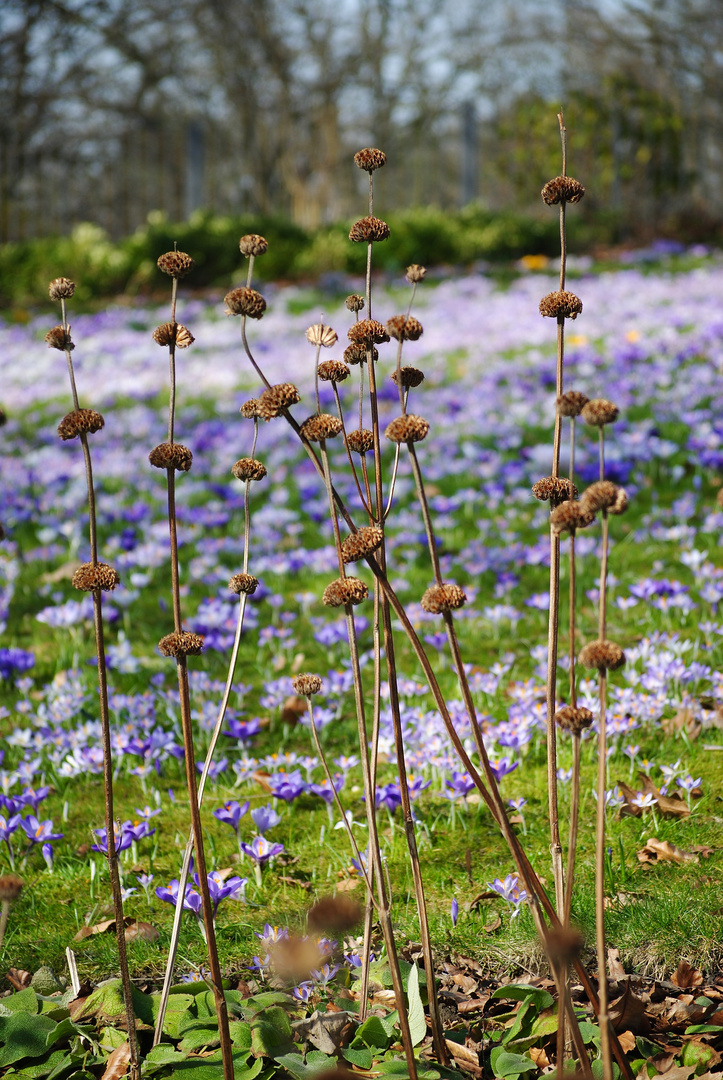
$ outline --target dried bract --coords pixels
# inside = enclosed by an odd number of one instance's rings
[[[617,670],[625,664],[625,654],[620,646],[610,640],[598,640],[587,644],[582,649],[579,656],[579,661],[584,667],[595,668],[601,671],[608,670]]]
[[[381,546],[384,538],[383,530],[378,526],[364,526],[346,538],[341,545],[342,560],[346,564],[357,561],[374,552]]]
[[[61,325],[57,325],[47,332],[44,339],[47,343],[49,347],[57,349],[61,351],[72,351],[75,347],[71,340],[70,333],[71,328],[69,324],[66,329]]]
[[[318,374],[320,379],[334,383],[342,382],[349,376],[350,370],[348,366],[341,361],[330,360],[321,362],[318,366]]]
[[[577,500],[578,492],[576,485],[570,483],[567,478],[549,476],[543,478],[535,483],[531,490],[536,499],[540,501],[549,501],[552,509],[569,499],[572,486],[572,498]]]
[[[75,283],[71,280],[60,276],[49,283],[49,296],[51,300],[56,301],[63,299],[68,299],[74,295],[75,287]]]
[[[422,441],[429,432],[429,422],[416,414],[407,414],[396,418],[390,422],[385,431],[385,437],[395,443]]]
[[[264,237],[258,234],[248,234],[241,237],[239,243],[240,253],[246,257],[263,255],[268,250],[268,242]]]
[[[540,314],[546,317],[562,317],[574,319],[583,311],[582,301],[574,294],[566,290],[560,290],[543,296],[539,304]]]
[[[368,429],[358,429],[348,433],[347,438],[347,443],[350,450],[361,455],[367,453],[373,449],[374,442],[372,431]]]
[[[408,265],[405,276],[407,281],[412,284],[420,283],[426,277],[426,268],[417,264],[413,264],[409,266]]]
[[[172,633],[163,637],[157,645],[162,655],[175,657],[187,655],[198,655],[203,651],[204,639],[202,635],[186,631]]]
[[[332,347],[338,341],[338,336],[332,327],[326,326],[322,323],[311,325],[306,331],[306,338],[314,346]]]
[[[242,481],[261,481],[267,474],[266,467],[259,460],[248,457],[238,460],[232,467],[231,471],[236,478]]]
[[[577,417],[581,413],[584,406],[588,403],[589,399],[585,394],[577,391],[568,391],[556,399],[556,410],[558,415],[565,417]]]
[[[593,511],[584,506],[582,502],[572,501],[568,499],[556,506],[552,511],[550,517],[550,522],[553,532],[557,534],[568,532],[574,535],[578,528],[583,528],[591,524],[594,520],[595,515]]]
[[[223,298],[226,306],[225,311],[226,315],[240,315],[255,319],[261,319],[266,308],[266,302],[263,296],[255,290],[244,286],[232,290]]]
[[[321,601],[327,606],[336,607],[350,605],[357,605],[368,598],[368,589],[365,583],[359,579],[352,577],[346,577],[337,579],[326,586]]]
[[[583,493],[580,504],[593,513],[606,510],[614,514],[622,514],[627,508],[627,495],[626,490],[610,481],[597,481],[589,486]]]
[[[559,727],[574,734],[579,734],[584,730],[590,727],[594,718],[592,711],[584,707],[575,707],[567,705],[560,708],[555,714],[555,720]]]
[[[423,610],[433,614],[440,614],[445,611],[458,609],[463,606],[467,598],[462,588],[458,585],[450,583],[445,583],[440,585],[434,585],[427,589],[423,595],[420,602]]]
[[[418,368],[411,366],[404,366],[399,369],[398,373],[396,369],[391,375],[392,380],[396,383],[401,382],[402,387],[408,387],[413,388],[419,386],[424,379],[424,373]]]
[[[186,253],[178,251],[170,251],[160,256],[157,261],[157,265],[160,270],[174,278],[179,279],[185,276],[192,268],[194,264],[194,260]]]
[[[584,186],[574,178],[566,176],[558,176],[547,182],[541,190],[542,199],[548,205],[553,205],[563,202],[575,203],[579,202],[586,192]]]
[[[309,697],[320,692],[322,685],[322,681],[321,677],[315,674],[307,673],[303,673],[292,678],[292,685],[296,694],[303,697]]]
[[[194,342],[195,338],[185,326],[171,322],[168,322],[157,327],[152,336],[154,341],[161,346],[169,346],[174,344],[181,349],[188,347]]]
[[[233,593],[251,595],[255,593],[260,581],[253,575],[246,573],[239,573],[232,576],[228,583],[228,587]]]
[[[346,299],[345,303],[348,310],[355,312],[361,311],[365,305],[365,297],[359,294],[350,294]]]
[[[360,219],[353,224],[349,233],[349,239],[353,242],[379,242],[388,239],[390,232],[388,224],[384,221],[372,216],[368,216]]]
[[[587,425],[601,427],[616,421],[619,415],[619,408],[607,399],[592,399],[586,403],[581,412],[582,418]]]
[[[281,414],[283,410],[294,404],[299,402],[300,398],[297,387],[290,383],[281,383],[270,387],[263,391],[258,400],[258,415],[267,422]]]
[[[392,317],[387,321],[386,326],[389,335],[399,341],[412,340],[418,340],[424,331],[421,323],[417,319],[410,315],[398,315]]]
[[[354,161],[358,168],[370,173],[382,167],[386,164],[386,156],[384,152],[376,148],[365,148],[354,154]]]
[[[312,415],[303,422],[300,428],[301,435],[312,442],[318,442],[336,437],[342,430],[342,422],[340,418],[326,413]]]
[[[81,433],[94,433],[104,428],[104,418],[99,412],[89,409],[79,409],[67,414],[61,421],[57,429],[59,437],[65,441],[78,437]]]
[[[167,469],[171,468],[177,471],[189,471],[192,465],[192,452],[186,447],[181,444],[171,443],[162,443],[155,447],[149,454],[149,462],[155,467],[161,469]]]
[[[104,563],[83,563],[74,573],[72,579],[73,587],[81,591],[91,591],[95,589],[112,592],[121,581],[117,572],[111,565]]]

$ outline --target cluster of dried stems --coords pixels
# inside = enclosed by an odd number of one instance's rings
[[[367,244],[366,294],[349,296],[346,307],[354,314],[344,361],[320,361],[321,350],[337,344],[337,332],[320,322],[309,328],[307,338],[314,350],[316,411],[300,424],[290,410],[300,397],[292,383],[271,385],[253,355],[247,336],[247,320],[261,318],[267,304],[252,286],[254,261],[267,250],[266,240],[258,235],[243,236],[239,248],[248,261],[246,284],[226,294],[226,313],[240,317],[243,349],[264,388],[240,410],[255,425],[250,456],[234,463],[232,470],[245,489],[244,567],[228,584],[240,596],[237,627],[225,688],[200,782],[196,787],[187,657],[202,650],[202,638],[183,629],[179,583],[175,498],[176,472],[191,469],[192,452],[174,441],[176,351],[193,343],[190,332],[176,321],[177,282],[192,268],[191,257],[175,250],[160,257],[158,267],[172,277],[171,320],[156,330],[153,338],[170,352],[170,397],[167,441],[150,452],[150,463],[166,472],[174,627],[159,643],[160,651],[176,661],[192,826],[180,874],[179,899],[184,896],[193,853],[201,892],[210,970],[209,982],[215,995],[225,1079],[233,1080],[233,1061],[205,864],[200,809],[211,760],[221,730],[234,676],[247,599],[259,582],[249,573],[250,485],[266,476],[265,466],[254,458],[260,421],[283,417],[298,436],[326,489],[340,575],[324,589],[323,603],[345,609],[369,840],[367,862],[363,861],[334,784],[315,723],[312,697],[323,685],[318,675],[297,675],[293,688],[308,701],[312,737],[362,873],[366,899],[360,991],[360,1019],[368,1009],[368,966],[374,922],[380,924],[392,977],[409,1077],[417,1078],[417,1067],[395,941],[389,883],[385,874],[375,811],[382,678],[388,682],[403,819],[417,902],[434,1051],[441,1064],[451,1060],[440,1017],[434,974],[434,961],[406,767],[392,619],[397,619],[417,658],[455,751],[506,839],[558,988],[560,1020],[558,1029],[557,1072],[562,1077],[566,1055],[576,1057],[579,1071],[590,1080],[593,1074],[569,992],[569,972],[574,968],[600,1020],[604,1080],[612,1080],[614,1058],[627,1080],[631,1071],[608,1019],[604,932],[603,859],[605,844],[606,730],[606,672],[625,663],[621,648],[606,639],[606,597],[609,514],[625,510],[626,493],[604,477],[604,427],[618,416],[614,404],[563,388],[565,321],[582,311],[581,301],[566,289],[566,206],[581,199],[585,188],[567,174],[565,128],[561,113],[562,172],[541,191],[547,205],[559,205],[561,254],[559,290],[542,299],[539,312],[557,321],[557,399],[551,475],[534,484],[534,495],[550,502],[550,602],[547,695],[547,745],[550,832],[555,901],[550,900],[510,823],[490,761],[460,651],[453,613],[467,600],[461,587],[442,579],[433,522],[416,447],[428,434],[429,422],[408,409],[410,391],[424,379],[421,370],[401,364],[405,342],[418,340],[423,328],[410,311],[425,269],[413,265],[406,273],[412,291],[406,311],[382,324],[373,318],[372,267],[374,245],[390,235],[386,223],[374,216],[374,174],[387,160],[380,150],[368,148],[355,155],[356,165],[369,174],[368,214],[353,225],[349,240]],[[579,661],[599,672],[599,712],[596,893],[598,978],[597,993],[579,959],[580,942],[570,923],[580,788],[580,741],[594,715],[576,702],[575,533],[599,516],[603,519],[598,636],[581,650]],[[455,729],[434,669],[387,574],[386,527],[401,458],[406,451],[426,535],[433,582],[421,599],[423,609],[443,619],[453,669],[473,733],[477,762],[473,762]],[[102,427],[102,417],[78,405],[65,303],[73,288],[66,278],[51,283],[50,295],[61,302],[62,324],[47,335],[50,344],[66,352],[75,410],[60,425],[61,438],[80,437],[86,466],[92,562],[82,567],[73,583],[92,592],[94,605],[101,717],[104,735],[107,838],[114,835],[112,778],[101,594],[119,580],[112,568],[98,562],[93,484],[88,434]],[[560,600],[560,536],[569,533],[569,703],[558,708],[556,683]],[[370,688],[362,679],[354,607],[369,597],[366,583],[346,572],[350,562],[364,562],[373,574],[373,663]],[[557,726],[570,731],[573,741],[573,789],[566,869],[557,807]],[[576,417],[599,430],[600,479],[579,498],[573,480]],[[119,957],[128,1016],[131,1075],[136,1077],[139,1067],[125,946],[116,850],[108,842],[108,862],[115,904]],[[381,431],[378,406],[377,345],[396,339],[396,362],[392,377],[398,389],[400,414]],[[363,510],[363,520],[355,520],[333,483],[327,443],[340,436]],[[358,427],[350,431],[337,386],[350,375],[350,365],[359,369]],[[182,908],[177,904],[155,1041],[160,1039],[174,966]],[[559,477],[563,417],[570,418],[569,477]],[[319,379],[331,382],[337,415],[321,412]],[[395,445],[391,473],[384,475],[383,443]]]

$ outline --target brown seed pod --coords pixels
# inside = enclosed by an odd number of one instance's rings
[[[558,415],[564,417],[577,417],[581,413],[584,406],[588,403],[589,399],[585,394],[577,391],[569,391],[556,398],[556,410]]]
[[[202,635],[186,631],[174,632],[163,637],[158,644],[159,651],[165,656],[199,655],[203,651],[204,639]]]
[[[308,673],[302,673],[292,678],[292,685],[296,694],[302,697],[309,697],[320,692],[322,685],[322,680],[319,675]]]
[[[246,257],[254,256],[255,257],[265,254],[268,248],[268,242],[264,237],[258,234],[248,234],[241,237],[239,243],[240,253]]]
[[[174,278],[179,279],[185,276],[192,268],[194,264],[194,260],[186,253],[178,251],[170,251],[160,256],[157,261],[157,265],[160,270]]]
[[[426,277],[426,268],[417,264],[413,264],[407,267],[405,276],[407,281],[412,284],[420,283]]]
[[[539,303],[540,314],[546,317],[562,317],[574,319],[584,310],[581,300],[574,293],[564,290],[546,294]]]
[[[376,148],[365,148],[354,154],[354,161],[358,168],[370,173],[382,167],[386,164],[386,156],[384,152]]]
[[[242,417],[247,418],[256,418],[260,415],[258,411],[258,400],[254,398],[251,398],[242,405],[239,411]]]
[[[311,325],[306,331],[306,339],[314,346],[331,347],[338,341],[338,336],[331,326],[326,326],[322,323]]]
[[[266,302],[263,296],[255,290],[244,286],[232,290],[223,298],[226,306],[225,311],[226,315],[240,315],[255,319],[261,319],[266,308]]]
[[[149,454],[149,462],[155,467],[161,469],[167,469],[171,468],[177,471],[189,471],[192,465],[192,452],[186,447],[181,444],[169,443],[162,443],[155,447]]]
[[[321,933],[340,934],[348,934],[360,923],[364,913],[363,908],[351,898],[340,894],[321,897],[309,910],[307,918],[309,930]]]
[[[242,481],[261,481],[267,474],[267,469],[259,460],[248,457],[239,459],[232,467],[232,474],[238,479]]]
[[[572,501],[568,499],[556,506],[551,512],[550,521],[553,532],[557,534],[568,532],[574,536],[577,529],[586,527],[594,521],[594,512],[586,508],[582,502]]]
[[[594,718],[592,711],[584,707],[575,707],[567,705],[560,708],[555,714],[555,720],[558,726],[562,729],[567,730],[574,734],[579,734],[584,730],[590,727]]]
[[[373,319],[358,320],[348,330],[347,335],[350,341],[354,344],[378,344],[388,342],[390,339],[385,327],[379,322]]]
[[[323,594],[322,601],[326,606],[336,607],[349,605],[357,605],[368,598],[368,589],[365,583],[358,578],[350,577],[344,577],[331,582],[326,587]]]
[[[95,589],[106,591],[113,591],[120,582],[120,578],[116,570],[107,563],[83,563],[74,573],[72,579],[73,587],[81,591],[91,591]]]
[[[311,416],[301,424],[300,434],[312,442],[318,442],[336,437],[342,430],[342,423],[341,419],[330,414],[324,413]]]
[[[355,343],[349,345],[344,352],[344,361],[348,364],[353,365],[362,364],[367,361],[367,348],[365,344],[361,343]],[[379,354],[376,347],[372,347],[372,360],[375,364],[379,358]]]
[[[570,498],[570,481],[566,478],[548,476],[543,478],[535,483],[531,490],[536,499],[540,501],[550,501],[551,510]],[[577,499],[579,493],[576,485],[572,484],[572,498]]]
[[[549,929],[546,935],[546,947],[549,958],[553,967],[567,971],[570,965],[581,955],[585,942],[581,934],[573,928],[562,926],[558,926]]]
[[[348,366],[341,361],[330,360],[321,362],[318,366],[318,374],[320,379],[334,383],[342,382],[349,376],[350,370]]]
[[[433,614],[440,614],[446,611],[460,609],[466,602],[467,598],[462,588],[458,585],[451,583],[445,583],[441,585],[433,585],[425,591],[420,602],[423,610]]]
[[[24,881],[15,874],[7,874],[0,877],[0,902],[11,902],[17,899],[21,892],[24,886]]]
[[[367,429],[358,429],[348,433],[347,438],[347,442],[350,450],[361,455],[367,453],[373,449],[373,434],[371,430]]]
[[[620,646],[610,640],[596,640],[585,645],[579,655],[579,661],[582,666],[589,668],[595,668],[601,671],[608,670],[617,670],[625,664],[626,660],[624,652]]]
[[[365,305],[365,297],[359,294],[350,294],[346,299],[345,303],[348,310],[355,312],[361,311]]]
[[[346,564],[357,561],[374,552],[381,546],[384,537],[383,530],[378,526],[364,526],[346,538],[341,545],[342,561]]]
[[[542,199],[548,205],[553,205],[563,202],[575,203],[579,202],[586,192],[584,186],[574,178],[566,176],[558,176],[548,181],[541,190]]]
[[[589,486],[583,493],[580,502],[585,509],[593,513],[606,510],[614,514],[622,514],[627,508],[627,495],[626,490],[610,481],[597,481]]]
[[[616,421],[619,415],[619,409],[610,401],[606,399],[592,399],[586,403],[581,412],[582,418],[585,423],[591,426],[601,427]]]
[[[99,412],[89,409],[79,409],[67,414],[61,421],[57,429],[59,437],[65,441],[78,437],[82,433],[94,433],[104,428],[104,418]]]
[[[267,422],[281,414],[283,410],[298,402],[300,398],[297,387],[290,383],[281,383],[272,386],[263,391],[258,400],[258,415]]]
[[[384,221],[372,216],[368,216],[360,219],[353,224],[349,233],[349,239],[353,242],[379,242],[388,239],[390,232],[388,224]]]
[[[423,418],[414,414],[407,414],[396,418],[389,423],[385,431],[385,437],[395,443],[422,441],[429,432],[429,423]]]
[[[398,373],[396,369],[391,375],[391,379],[396,383],[398,382],[398,375],[399,375],[402,387],[418,387],[424,379],[424,373],[418,368],[411,366],[405,366],[400,368]]]
[[[68,299],[74,295],[75,287],[75,283],[71,280],[60,276],[49,283],[49,296],[51,300],[56,301],[63,299]]]
[[[422,325],[415,317],[408,315],[398,315],[392,317],[387,321],[386,326],[389,335],[399,341],[412,340],[418,340],[424,331]]]
[[[260,581],[253,575],[246,573],[239,573],[232,576],[228,583],[228,587],[233,593],[251,595],[255,593]]]
[[[168,346],[174,343],[178,348],[182,349],[190,346],[196,340],[185,326],[171,322],[168,322],[157,327],[152,336],[154,341],[161,346]]]
[[[61,325],[57,325],[47,332],[44,339],[47,343],[49,347],[57,349],[61,351],[72,351],[75,347],[71,340],[70,333],[71,328],[69,324],[66,329]]]

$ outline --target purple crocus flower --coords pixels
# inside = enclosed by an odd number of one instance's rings
[[[17,829],[21,822],[21,814],[15,814],[7,819],[4,815],[0,815],[0,841],[4,841],[9,844],[9,838]]]
[[[21,819],[20,824],[32,844],[43,843],[63,838],[64,834],[61,833],[57,834],[53,832],[53,821],[50,819],[40,822],[36,816],[31,814],[26,817]]]
[[[497,781],[500,782],[504,777],[518,768],[519,762],[514,762],[506,757],[503,757],[497,761],[490,760],[490,767]]]
[[[269,805],[255,808],[250,812],[250,816],[254,823],[260,834],[264,834],[278,824],[281,820],[280,816],[270,803]]]
[[[234,799],[225,803],[224,806],[213,811],[213,816],[222,822],[230,825],[238,835],[240,819],[247,813],[250,804],[247,800],[243,805]]]
[[[242,900],[247,880],[248,879],[235,876],[229,878],[224,881],[218,872],[211,872],[207,876],[210,897],[213,909],[214,919],[219,905],[223,899]],[[201,887],[198,874],[193,874],[193,880],[197,888]]]
[[[269,783],[274,797],[288,802],[292,801],[307,790],[307,785],[302,778],[300,770],[295,770],[290,773],[281,773],[273,775],[269,778]]]
[[[519,914],[520,906],[528,899],[528,895],[525,890],[519,888],[519,880],[517,875],[508,874],[503,881],[497,878],[491,883],[488,882],[488,888],[498,893],[508,902],[513,905],[514,909],[512,916],[513,919]]]
[[[445,782],[446,786],[449,790],[444,793],[447,798],[453,801],[459,798],[466,799],[466,797],[475,787],[474,781],[470,778],[468,774],[453,770],[452,779]]]
[[[244,721],[228,718],[228,724],[229,730],[221,733],[228,738],[235,738],[243,741],[250,739],[260,731],[262,726],[259,718],[254,718],[248,721]]]
[[[260,865],[263,865],[285,849],[282,843],[271,844],[262,836],[257,836],[252,841],[250,845],[243,843],[240,845],[241,849],[251,860]]]
[[[459,911],[459,907],[457,899],[453,898],[451,903],[450,914],[453,927],[456,927]]]
[[[326,963],[319,969],[312,969],[310,973],[314,981],[322,987],[326,987],[340,969],[340,965],[330,965]]]
[[[43,800],[47,797],[50,792],[49,786],[44,786],[36,790],[31,787],[25,788],[15,801],[21,807],[31,806],[34,812],[37,812],[38,807]]]
[[[178,879],[172,879],[167,886],[160,886],[155,889],[156,896],[164,902],[177,906],[179,890],[179,883]],[[202,903],[200,894],[195,891],[189,883],[187,882],[183,904],[183,909],[193,911],[195,915],[200,915]]]
[[[114,837],[115,849],[117,854],[131,847],[133,842],[133,838],[123,826],[119,826],[114,823]],[[99,839],[98,842],[92,846],[92,850],[108,855],[107,831],[104,827],[93,831]]]

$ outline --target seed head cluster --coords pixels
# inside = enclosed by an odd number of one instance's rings
[[[239,573],[232,576],[228,583],[228,587],[230,591],[236,594],[242,594],[251,595],[255,593],[260,581],[253,575],[246,573]]]
[[[535,483],[532,488],[533,495],[540,501],[549,501],[552,510],[570,498],[570,492],[572,487],[572,498],[577,500],[578,490],[575,484],[570,485],[569,479],[565,478],[548,476],[543,478]]]
[[[344,352],[344,360],[347,364],[356,365],[365,363],[367,359],[367,346],[361,342],[348,345]],[[379,353],[375,346],[371,350],[372,361],[375,363],[379,360]]]
[[[581,392],[572,390],[565,393],[556,399],[556,411],[559,416],[574,418],[580,415],[584,406],[588,403],[589,399],[586,395]]]
[[[359,294],[351,294],[347,296],[345,303],[347,309],[355,313],[361,311],[365,305],[365,297]]]
[[[606,510],[613,514],[622,514],[627,508],[628,502],[626,490],[610,481],[597,481],[589,486],[584,492],[580,501],[581,506],[593,513]]]
[[[348,433],[347,438],[347,443],[350,450],[361,455],[367,453],[373,449],[374,440],[372,431],[368,429],[358,429]]]
[[[56,301],[63,299],[68,299],[74,295],[75,287],[75,283],[67,278],[61,277],[53,280],[49,284],[49,296],[51,300]]]
[[[309,697],[320,692],[322,685],[322,681],[321,677],[315,674],[307,673],[303,673],[292,678],[292,685],[295,693],[302,697]]]
[[[246,457],[238,460],[232,467],[232,474],[238,479],[242,481],[261,481],[267,474],[267,470],[261,461],[250,457]]]
[[[390,318],[386,324],[386,328],[391,337],[399,341],[414,340],[418,340],[424,331],[421,323],[417,319],[410,315],[398,315]]]
[[[246,257],[256,257],[265,254],[268,249],[268,242],[264,237],[258,234],[248,234],[241,237],[239,243],[240,253]]]
[[[462,588],[458,585],[451,583],[436,584],[427,589],[420,600],[422,609],[433,614],[440,614],[446,611],[460,609],[465,603],[467,598]]]
[[[350,375],[350,369],[343,361],[330,360],[321,362],[318,366],[318,375],[320,379],[334,383],[338,383],[343,381]]]
[[[373,525],[360,528],[357,532],[352,534],[345,539],[341,546],[342,559],[345,564],[359,560],[372,553],[380,547],[384,537],[383,530],[378,526]]]
[[[546,317],[562,317],[574,320],[583,310],[582,301],[574,294],[566,290],[560,290],[543,296],[539,304],[540,314]]]
[[[384,343],[390,340],[389,336],[383,324],[373,319],[366,319],[364,320],[359,320],[350,327],[347,333],[349,340],[354,344],[363,344],[363,345]]]
[[[188,472],[192,465],[192,452],[186,447],[181,444],[171,443],[162,443],[155,447],[149,454],[149,462],[156,468]]]
[[[372,216],[367,217],[360,219],[353,224],[349,233],[349,239],[353,242],[378,242],[383,241],[389,238],[390,232],[388,224],[384,221]]]
[[[255,319],[261,319],[266,309],[266,302],[263,296],[255,290],[245,286],[230,291],[224,298],[226,315],[240,315]]]
[[[70,334],[71,327],[68,325],[66,330],[61,324],[52,328],[46,334],[44,339],[47,343],[48,347],[57,349],[61,351],[72,351],[75,347],[71,339]]]
[[[625,664],[625,655],[620,645],[608,640],[596,640],[585,645],[580,652],[579,661],[584,667],[595,668],[600,671],[611,670],[617,670]]]
[[[172,657],[191,655],[198,655],[203,651],[204,639],[202,635],[186,631],[172,633],[163,637],[158,643],[158,647],[162,655]]]
[[[391,377],[394,382],[406,387],[413,388],[419,386],[424,379],[424,373],[418,368],[411,366],[406,366],[392,372]]]
[[[158,268],[163,272],[176,279],[183,278],[192,268],[194,264],[194,260],[186,253],[178,251],[170,251],[160,256],[157,261]]]
[[[281,414],[283,410],[300,401],[299,393],[296,386],[290,383],[281,383],[270,387],[263,391],[258,400],[258,415],[267,422]]]
[[[563,202],[578,203],[585,194],[585,188],[579,181],[574,178],[566,176],[558,176],[547,182],[541,190],[542,199],[548,205],[553,205]]]
[[[175,344],[176,347],[181,349],[189,347],[194,342],[195,338],[185,326],[171,322],[168,322],[157,327],[152,336],[154,341],[161,346],[169,346]]]
[[[572,501],[568,499],[556,506],[552,511],[550,517],[550,522],[553,532],[558,534],[567,532],[574,535],[577,529],[586,527],[594,521],[595,513],[583,505],[582,501]]]
[[[425,267],[417,264],[413,264],[407,267],[405,278],[411,284],[417,284],[424,280],[427,271]]]
[[[558,726],[564,730],[567,730],[574,734],[579,734],[584,730],[590,727],[594,718],[592,711],[584,707],[574,707],[569,705],[561,708],[555,714],[555,720]]]
[[[354,577],[343,577],[329,583],[324,590],[322,601],[326,606],[337,607],[349,605],[357,605],[368,598],[368,588],[362,580]]]
[[[619,415],[619,410],[617,406],[608,399],[593,399],[587,402],[581,411],[582,418],[585,423],[591,426],[601,427],[616,421]]]
[[[342,422],[340,418],[326,413],[313,415],[303,422],[300,429],[302,435],[312,442],[318,442],[338,436],[342,430]]]
[[[385,431],[385,437],[395,443],[411,443],[423,440],[427,436],[429,429],[429,422],[420,416],[413,414],[406,414],[392,420],[388,425]]]
[[[106,591],[113,591],[120,582],[119,576],[116,570],[107,563],[83,563],[73,574],[72,583],[73,587],[81,591],[91,591],[95,589]]]
[[[370,173],[384,166],[387,159],[384,152],[376,148],[365,148],[354,154],[354,162],[359,169],[366,171]]]
[[[251,419],[258,418],[259,414],[258,409],[259,404],[257,399],[251,398],[242,405],[239,411],[242,417]]]
[[[79,409],[67,414],[61,421],[57,429],[59,436],[64,442],[77,437],[83,433],[94,433],[104,428],[104,418],[99,412],[89,409]]]

